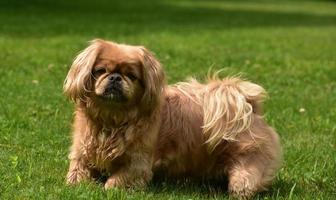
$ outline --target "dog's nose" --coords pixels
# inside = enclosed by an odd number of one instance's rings
[[[113,82],[121,82],[122,78],[120,74],[118,73],[113,73],[109,78],[111,81],[111,82],[115,83]]]

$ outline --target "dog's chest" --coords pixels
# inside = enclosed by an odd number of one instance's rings
[[[112,162],[121,157],[125,151],[125,141],[124,136],[125,130],[121,129],[103,129],[96,134],[97,135],[92,135],[88,136],[84,142],[83,149],[83,155],[87,158],[89,165],[95,168],[102,170],[107,170],[111,168]]]

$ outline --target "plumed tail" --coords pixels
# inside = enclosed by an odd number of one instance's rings
[[[206,90],[202,99],[202,105],[204,114],[203,123],[203,132],[207,139],[206,143],[210,151],[213,151],[222,140],[235,141],[238,135],[241,133],[250,131],[251,122],[252,122],[253,113],[261,114],[261,103],[266,95],[265,90],[260,86],[256,84],[236,78],[227,78],[222,80],[211,80],[209,84],[206,86]]]

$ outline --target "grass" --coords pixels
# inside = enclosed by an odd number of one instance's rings
[[[255,198],[264,199],[333,199],[336,194],[336,15],[336,1],[240,1],[194,1],[190,0],[176,1],[101,1],[45,1],[41,0],[19,1],[1,0],[0,6],[0,195],[0,199],[169,199],[228,199],[226,192],[220,189],[221,184],[171,183],[160,182],[153,183],[145,190],[135,191],[113,190],[106,192],[99,185],[84,183],[77,187],[69,187],[64,184],[68,165],[67,156],[70,143],[70,127],[73,106],[62,94],[62,84],[70,64],[75,54],[86,46],[86,42],[97,37],[133,44],[142,44],[154,51],[164,66],[170,83],[183,80],[188,76],[204,77],[209,68],[223,69],[226,75],[241,73],[247,78],[264,86],[269,93],[270,97],[265,106],[265,117],[270,124],[276,128],[282,139],[284,154],[284,162],[270,191],[260,194]]]

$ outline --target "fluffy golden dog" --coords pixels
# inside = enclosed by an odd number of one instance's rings
[[[64,93],[75,102],[76,106],[73,129],[73,142],[69,156],[70,165],[66,180],[70,184],[76,184],[83,180],[90,180],[103,175],[108,176],[104,188],[119,187],[138,187],[145,186],[152,178],[153,174],[158,173],[172,178],[187,177],[206,179],[220,179],[227,175],[229,193],[234,196],[247,199],[257,192],[266,189],[274,177],[281,161],[281,149],[278,136],[270,126],[262,118],[260,105],[265,95],[264,89],[256,84],[235,78],[228,78],[221,80],[217,78],[211,78],[205,85],[193,80],[170,86],[166,86],[164,73],[160,64],[152,54],[142,46],[132,46],[101,40],[95,40],[75,58],[64,84]]]

